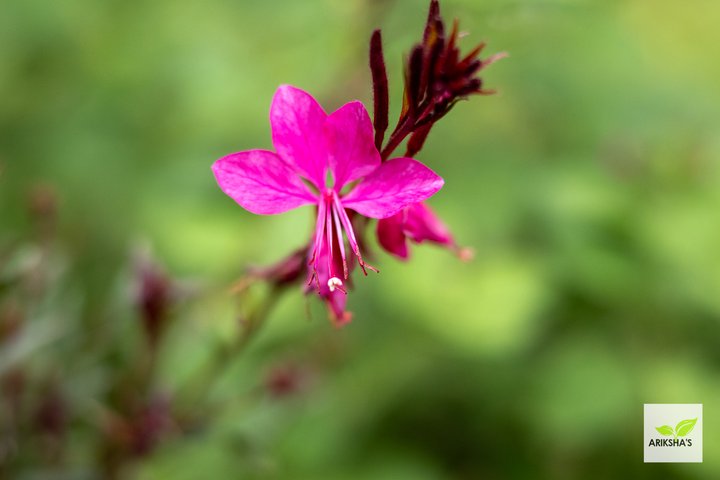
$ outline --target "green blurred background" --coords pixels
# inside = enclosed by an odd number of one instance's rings
[[[441,5],[446,20],[456,17],[470,34],[465,48],[487,39],[489,52],[508,51],[511,57],[485,70],[486,86],[501,93],[459,104],[433,131],[419,158],[445,177],[446,187],[430,202],[452,228],[459,242],[476,249],[476,258],[466,265],[441,249],[417,246],[406,265],[376,250],[381,275],[359,278],[349,303],[355,320],[341,331],[331,327],[320,305],[297,292],[286,294],[264,329],[241,358],[232,359],[213,395],[225,405],[201,433],[169,439],[125,473],[131,478],[446,479],[499,479],[720,478],[720,61],[720,3],[715,1],[621,0],[444,0]],[[401,90],[401,57],[420,36],[428,2],[406,0],[182,1],[4,0],[0,5],[0,243],[5,252],[33,236],[25,202],[38,183],[56,191],[59,200],[54,272],[56,283],[42,303],[27,305],[29,346],[19,357],[34,373],[52,370],[71,406],[67,454],[57,466],[23,465],[22,474],[55,469],[74,478],[90,478],[93,439],[84,427],[93,401],[104,394],[113,362],[96,354],[97,344],[112,343],[121,350],[138,336],[126,289],[131,252],[136,244],[150,245],[168,270],[200,292],[175,318],[160,359],[159,384],[171,392],[235,326],[236,300],[226,291],[247,264],[271,263],[307,240],[313,220],[309,207],[282,216],[258,217],[244,211],[218,190],[210,171],[212,161],[232,151],[271,147],[267,110],[277,85],[288,82],[312,92],[329,111],[352,99],[372,103],[366,45],[373,28],[383,28],[395,119]],[[704,464],[642,464],[642,403],[704,403]],[[281,400],[261,392],[270,371],[287,364],[303,371],[303,389]]]

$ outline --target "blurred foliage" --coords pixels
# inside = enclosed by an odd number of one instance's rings
[[[262,332],[242,354],[219,357],[220,375],[211,386],[196,387],[193,378],[236,333],[238,305],[228,289],[247,264],[272,262],[305,241],[312,219],[308,208],[279,217],[256,217],[242,210],[216,188],[209,166],[227,152],[271,147],[267,111],[276,85],[289,82],[312,92],[330,110],[353,98],[371,102],[366,43],[373,28],[383,27],[394,116],[399,108],[402,55],[420,34],[427,2],[366,0],[125,2],[6,0],[0,3],[0,362],[4,396],[0,416],[0,468],[17,478],[96,478],[98,465],[113,463],[92,431],[114,438],[103,402],[122,405],[123,385],[153,383],[142,403],[124,413],[126,421],[163,425],[164,405],[185,388],[189,404],[172,407],[193,412],[193,395],[204,396],[199,418],[182,418],[152,453],[139,447],[117,474],[139,479],[250,478],[334,479],[549,478],[718,478],[720,474],[720,348],[720,63],[716,61],[720,4],[709,0],[514,0],[444,0],[444,16],[458,18],[472,41],[488,39],[490,51],[507,50],[511,55],[485,72],[487,86],[502,93],[461,104],[434,129],[420,158],[445,177],[447,186],[431,201],[462,243],[476,248],[476,260],[464,265],[443,251],[418,246],[406,265],[377,252],[381,275],[358,279],[350,304],[356,319],[341,331],[331,327],[319,305],[293,291],[283,296]],[[642,464],[642,403],[705,403],[705,464]],[[155,359],[150,361],[132,296],[138,279],[131,252],[149,243],[180,292]],[[246,298],[251,304],[266,293],[255,287]]]

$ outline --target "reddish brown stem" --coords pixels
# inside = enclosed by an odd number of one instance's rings
[[[391,135],[385,147],[381,152],[381,157],[382,161],[386,161],[395,150],[406,137],[415,131],[418,126],[418,120],[426,117],[427,114],[431,109],[434,103],[426,101],[419,109],[420,114],[414,115],[408,115],[395,129]]]
[[[414,119],[408,117],[403,123],[403,124],[396,129],[390,137],[385,147],[381,153],[381,157],[382,161],[386,161],[405,138],[413,131],[415,125]]]

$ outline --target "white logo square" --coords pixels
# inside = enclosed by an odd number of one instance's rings
[[[644,463],[702,463],[702,404],[644,404]]]

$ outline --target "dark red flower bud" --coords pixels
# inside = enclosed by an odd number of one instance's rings
[[[310,247],[305,246],[294,251],[289,255],[276,263],[269,266],[261,267],[249,267],[247,275],[238,281],[233,288],[236,292],[244,290],[251,284],[257,281],[264,281],[276,287],[284,287],[298,282],[302,279],[306,269],[308,254]]]
[[[423,73],[423,62],[424,52],[421,45],[416,45],[411,52],[407,61],[405,79],[406,84],[405,93],[406,97],[403,112],[412,115],[416,113],[422,99],[420,90]]]
[[[171,404],[169,395],[158,394],[153,396],[149,400],[134,417],[131,424],[131,437],[130,444],[131,452],[137,456],[144,456],[151,452],[157,445],[164,435],[172,429],[174,422],[171,412]]]
[[[35,413],[35,427],[41,433],[55,437],[61,437],[64,433],[66,429],[68,419],[66,402],[57,385],[51,385],[45,389],[38,407]]]
[[[137,278],[138,284],[136,298],[136,302],[143,326],[151,346],[156,346],[159,339],[166,326],[170,309],[173,303],[174,287],[171,279],[160,266],[145,256],[137,260]]]
[[[299,368],[289,365],[274,368],[268,375],[265,382],[265,386],[267,390],[273,397],[278,398],[286,397],[295,393],[301,388],[304,382],[304,374]]]
[[[373,82],[374,116],[375,143],[378,150],[381,148],[388,125],[389,98],[388,83],[383,51],[381,34],[380,30],[375,30],[372,35],[370,43],[370,66]]]

